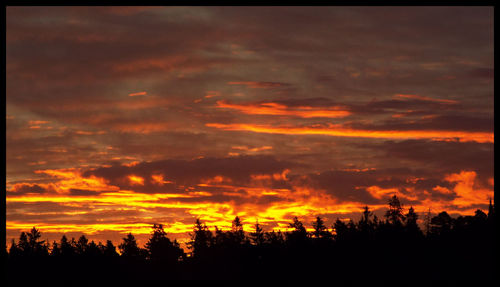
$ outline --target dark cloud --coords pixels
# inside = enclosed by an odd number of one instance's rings
[[[432,190],[438,185],[444,188],[452,189],[455,185],[447,181],[439,175],[436,175],[424,170],[411,169],[402,167],[403,168],[394,168],[362,171],[348,170],[336,170],[326,171],[315,174],[310,174],[303,180],[298,180],[298,184],[301,184],[324,190],[338,200],[342,202],[356,202],[368,204],[378,204],[385,203],[388,195],[378,198],[371,194],[367,189],[374,186],[384,189],[394,189],[402,194],[406,194],[413,197],[417,196],[418,200],[409,203],[417,204],[428,196],[423,194],[425,190],[433,198],[439,198],[449,200],[456,198],[454,194],[442,195]]]
[[[15,184],[11,190],[7,190],[7,194],[16,195],[20,195],[33,193],[34,194],[41,194],[46,193],[49,191],[47,189],[37,184],[32,184],[18,183],[20,184]]]
[[[69,192],[70,195],[73,196],[92,196],[99,195],[100,192],[91,190],[75,189],[70,189]]]
[[[357,123],[355,122],[348,125],[350,127],[354,129],[371,130],[431,130],[456,131],[487,132],[493,132],[494,128],[494,124],[491,118],[466,115],[436,115],[427,118],[413,119],[415,118],[401,119],[391,119],[383,121],[379,124],[375,125],[371,124]]]
[[[264,174],[271,175],[277,173],[281,173],[286,169],[296,166],[289,162],[278,160],[272,156],[260,155],[251,156],[249,155],[241,155],[243,156],[219,158],[202,158],[190,160],[166,160],[150,162],[144,162],[131,166],[115,165],[111,167],[103,167],[84,172],[84,176],[94,175],[109,180],[111,185],[117,185],[123,188],[130,187],[130,183],[126,178],[130,175],[135,175],[144,178],[144,186],[133,185],[134,189],[141,192],[155,192],[159,191],[180,192],[184,191],[178,187],[195,185],[205,180],[209,180],[217,176],[222,176],[230,179],[231,183],[248,183],[251,179],[251,175]],[[175,185],[166,184],[159,187],[150,181],[152,175],[161,174],[165,180],[173,181]]]

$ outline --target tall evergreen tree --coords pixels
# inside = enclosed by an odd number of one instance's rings
[[[319,239],[320,238],[328,238],[330,234],[328,231],[328,229],[324,223],[324,221],[321,217],[317,216],[315,221],[312,223],[314,230],[313,234],[315,238]]]
[[[260,246],[264,244],[265,240],[265,234],[259,223],[258,224],[258,220],[255,225],[255,232],[250,233],[250,237],[253,244],[257,246]]]
[[[130,233],[126,236],[126,237],[122,239],[124,241],[118,246],[122,256],[128,258],[134,258],[136,259],[141,258],[142,254],[140,247],[137,244],[137,242],[134,236]]]
[[[200,219],[196,219],[193,232],[191,235],[191,240],[187,243],[188,248],[192,250],[193,256],[196,257],[204,256],[208,250],[208,249],[212,244],[212,233],[208,229],[207,225],[201,223]]]
[[[403,221],[404,221],[405,217],[403,214],[403,208],[400,201],[396,195],[393,195],[391,199],[389,201],[389,209],[386,213],[385,216],[390,224],[395,225],[402,225]]]
[[[168,238],[166,233],[163,228],[163,224],[153,224],[153,230],[151,236],[145,246],[148,253],[148,256],[151,260],[159,262],[166,262],[170,263],[177,262],[182,255],[182,250]]]

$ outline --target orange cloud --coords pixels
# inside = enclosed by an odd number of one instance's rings
[[[240,150],[253,152],[257,152],[265,150],[270,150],[274,148],[271,146],[264,146],[252,148],[250,148],[247,146],[233,146],[232,149]]]
[[[31,120],[27,123],[30,125],[40,125],[44,124],[49,123],[49,121],[37,120]]]
[[[167,184],[173,183],[172,181],[168,181],[164,179],[163,175],[159,174],[155,174],[151,176],[152,180],[152,183],[155,184],[162,186],[162,185]]]
[[[305,118],[313,118],[317,117],[334,118],[345,117],[351,114],[349,111],[345,110],[341,107],[335,106],[327,108],[303,106],[297,107],[291,107],[281,104],[272,102],[268,102],[253,104],[245,104],[243,105],[233,104],[226,101],[217,101],[217,107],[237,110],[244,113],[248,114],[267,115],[290,116]]]
[[[378,199],[387,198],[393,195],[398,195],[396,196],[400,197],[400,194],[398,189],[396,188],[390,188],[384,189],[377,186],[369,186],[371,187],[367,187],[366,189],[373,197]]]
[[[461,171],[460,173],[456,173],[445,176],[445,180],[446,180],[452,183],[457,183],[453,190],[458,197],[453,200],[453,204],[460,206],[469,206],[475,204],[485,204],[491,198],[493,198],[493,190],[488,189],[474,186],[475,181],[477,174],[475,171]]]
[[[143,91],[143,92],[130,93],[129,95],[130,97],[137,96],[142,96],[147,95],[147,92]]]
[[[103,222],[89,224],[45,223],[41,221],[36,223],[7,219],[7,230],[27,229],[34,225],[48,232],[81,232],[92,234],[103,231],[113,231],[121,233],[131,232],[139,234],[149,234],[152,222],[157,222],[156,218],[163,218],[166,208],[171,214],[182,213],[177,220],[181,219],[185,222],[167,222],[166,232],[173,234],[184,234],[192,230],[192,223],[197,216],[211,227],[216,225],[220,228],[230,228],[232,219],[237,215],[243,218],[246,224],[252,224],[256,221],[275,230],[287,230],[291,215],[297,216],[305,223],[313,222],[315,215],[342,214],[349,214],[361,212],[364,204],[352,201],[339,201],[336,197],[325,190],[297,184],[288,175],[291,171],[287,169],[280,173],[256,174],[250,176],[250,181],[243,186],[233,185],[230,179],[220,175],[205,179],[195,186],[186,186],[186,192],[169,194],[163,193],[145,194],[110,186],[102,179],[94,177],[83,177],[79,169],[38,170],[60,180],[50,185],[57,190],[68,190],[72,188],[95,190],[108,190],[97,195],[87,195],[73,196],[62,193],[26,194],[8,194],[6,202],[34,203],[49,202],[76,208],[93,206],[92,210],[85,209],[81,211],[76,209],[74,214],[64,214],[75,219],[97,209],[109,211],[126,209],[141,211],[138,215],[116,222],[107,218],[102,218]],[[366,187],[367,192],[381,201],[395,194],[405,202],[419,200],[420,204],[414,206],[418,212],[424,212],[430,207],[434,210],[442,210],[464,212],[464,208],[476,204],[484,204],[494,191],[474,186],[477,174],[473,171],[463,171],[447,175],[444,180],[458,184],[451,190],[436,185],[434,192],[458,195],[454,200],[436,200],[427,192],[422,193],[427,199],[416,198],[422,194],[408,188],[403,194],[397,187],[383,188],[375,185]],[[218,203],[205,198],[217,194],[210,191],[215,191],[222,195],[241,199]],[[153,184],[161,185],[167,182],[162,174],[152,174],[151,179]],[[131,174],[127,178],[132,184],[143,185],[145,178]],[[272,188],[274,181],[285,181],[290,184],[290,188]],[[370,205],[371,210],[386,208],[386,203]],[[417,182],[419,178],[409,177],[407,182]],[[16,185],[14,189],[34,187],[33,183],[30,187]],[[352,171],[364,171],[365,169],[352,169]],[[474,212],[472,209],[465,212]]]
[[[337,125],[329,125],[329,128],[321,127],[311,127],[275,126],[248,124],[231,124],[207,123],[206,126],[231,131],[248,131],[262,133],[278,134],[301,135],[321,135],[343,137],[381,138],[396,139],[420,139],[443,140],[453,140],[457,139],[462,142],[473,141],[483,143],[493,143],[495,134],[488,132],[449,131],[443,130],[366,130],[361,130],[342,128]]]
[[[133,175],[129,175],[128,178],[131,184],[134,185],[144,185],[144,179],[141,177]]]
[[[36,170],[35,173],[43,173],[60,179],[59,181],[52,183],[56,192],[61,193],[69,193],[70,189],[76,189],[96,191],[116,191],[120,189],[116,186],[109,185],[105,179],[94,176],[87,177],[83,177],[80,170],[73,168],[69,169],[58,169]]]
[[[206,186],[212,184],[219,184],[224,182],[227,183],[231,183],[232,181],[230,178],[222,176],[223,175],[217,175],[212,178],[204,179],[201,180],[201,184],[202,186]]]

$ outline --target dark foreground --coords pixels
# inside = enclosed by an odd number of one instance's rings
[[[76,240],[68,240],[64,235],[59,243],[49,244],[39,240],[40,234],[35,228],[29,233],[22,233],[18,242],[14,242],[6,256],[7,266],[6,273],[8,279],[62,280],[125,279],[152,280],[218,280],[233,279],[256,280],[272,279],[287,280],[327,280],[331,282],[338,280],[398,279],[409,280],[421,279],[488,280],[496,278],[496,267],[494,243],[494,228],[495,222],[494,207],[490,206],[488,214],[478,210],[474,216],[452,218],[445,212],[426,220],[424,232],[417,224],[418,217],[411,208],[405,215],[396,197],[390,203],[384,220],[379,220],[367,208],[358,222],[345,222],[338,220],[329,230],[319,216],[313,224],[314,232],[307,232],[304,225],[296,218],[290,225],[292,232],[265,232],[256,224],[255,232],[245,233],[239,218],[234,219],[232,230],[212,232],[197,219],[193,232],[189,256],[180,248],[176,241],[170,241],[161,225],[155,225],[150,239],[144,248],[139,247],[130,233],[119,246],[120,256],[110,240],[105,244],[90,242],[83,236]]]

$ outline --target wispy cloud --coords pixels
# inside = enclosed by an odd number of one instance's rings
[[[387,139],[421,139],[444,140],[457,140],[463,142],[473,141],[478,142],[486,142],[493,143],[495,134],[487,132],[448,131],[442,130],[360,130],[337,127],[333,125],[327,126],[312,126],[308,127],[259,125],[251,124],[231,124],[207,123],[206,126],[229,131],[247,131],[261,133],[277,134],[300,135],[320,135],[342,137],[376,138]]]

